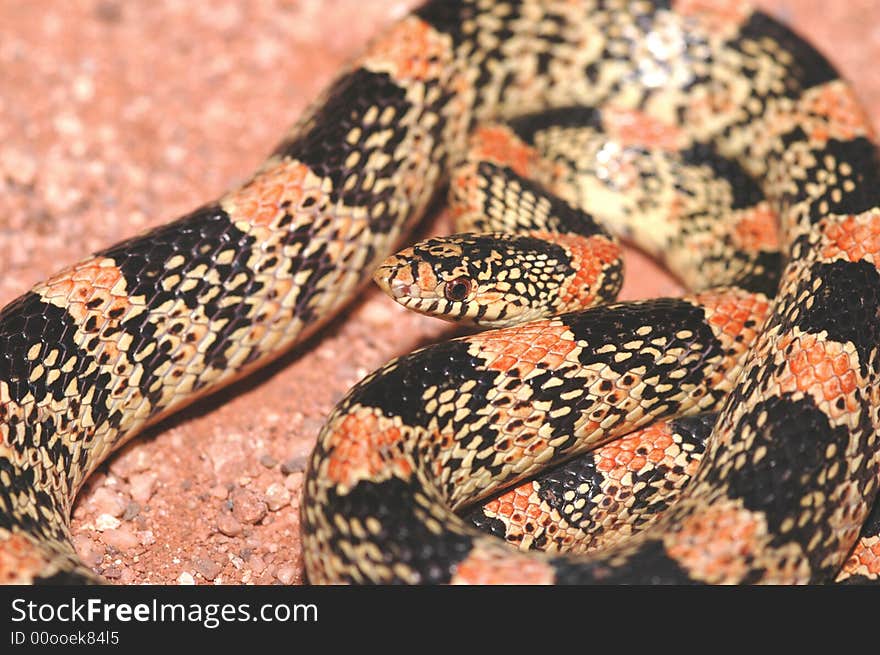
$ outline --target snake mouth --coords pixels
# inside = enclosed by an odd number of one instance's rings
[[[396,299],[421,298],[419,285],[407,283],[399,279],[395,278],[390,281],[388,292]]]
[[[376,269],[373,275],[373,280],[382,291],[397,301],[401,301],[413,298],[421,298],[420,288],[417,284],[403,280],[398,275],[400,267],[396,265],[382,265]]]

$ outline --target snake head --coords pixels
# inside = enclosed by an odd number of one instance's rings
[[[576,278],[570,252],[559,244],[533,236],[504,233],[462,234],[425,240],[401,251],[385,260],[375,272],[373,278],[380,288],[401,305],[424,314],[452,321],[493,328],[510,326],[531,320],[552,316],[569,308],[559,302],[567,294],[571,281]]]

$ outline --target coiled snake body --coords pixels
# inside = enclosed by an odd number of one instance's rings
[[[834,578],[855,543],[877,493],[880,396],[876,346],[880,332],[880,172],[870,127],[851,90],[821,55],[785,27],[738,1],[433,1],[391,27],[333,84],[246,185],[172,223],[102,251],[50,278],[0,312],[0,571],[8,580],[78,581],[94,577],[76,558],[67,534],[71,501],[82,482],[109,452],[152,422],[253,369],[303,338],[343,304],[417,217],[466,150],[468,136],[479,123],[573,106],[615,108],[655,127],[679,149],[708,146],[758,181],[761,192],[781,219],[786,266],[768,318],[744,361],[724,364],[738,342],[704,334],[715,349],[692,349],[712,304],[709,298],[610,306],[444,343],[394,361],[359,384],[338,406],[320,435],[306,480],[302,522],[307,572],[313,582],[355,581],[404,582],[817,582]],[[569,457],[609,424],[620,431],[690,406],[697,410],[727,384],[732,386],[695,479],[659,521],[633,538],[583,558],[513,552],[468,527],[453,511],[528,475],[553,457]]]

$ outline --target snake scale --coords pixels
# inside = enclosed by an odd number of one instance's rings
[[[679,149],[709,147],[753,179],[780,219],[784,260],[779,289],[750,350],[707,333],[706,319],[721,306],[704,295],[601,307],[438,344],[390,363],[358,384],[337,406],[318,438],[306,478],[302,515],[306,569],[311,582],[616,582],[805,583],[833,580],[865,527],[861,576],[877,572],[870,512],[877,489],[880,386],[876,345],[880,334],[880,170],[872,130],[852,91],[820,54],[786,27],[741,2],[688,0],[433,0],[389,28],[335,81],[245,185],[175,221],[97,253],[47,279],[0,311],[0,577],[11,582],[71,582],[95,580],[70,544],[68,521],[74,493],[108,454],[150,424],[262,365],[316,330],[355,293],[448,178],[476,125],[575,106],[615,108],[645,126],[653,141],[671,138]],[[584,556],[517,552],[475,530],[454,511],[537,472],[545,463],[580,453],[610,425],[619,433],[681,410],[696,411],[727,384],[730,388],[694,479],[658,519],[633,537]],[[698,331],[713,348],[694,347]]]

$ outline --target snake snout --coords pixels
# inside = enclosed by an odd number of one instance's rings
[[[419,297],[419,287],[414,281],[407,267],[403,265],[397,257],[391,257],[378,267],[373,275],[373,279],[382,291],[396,300],[413,297]]]

